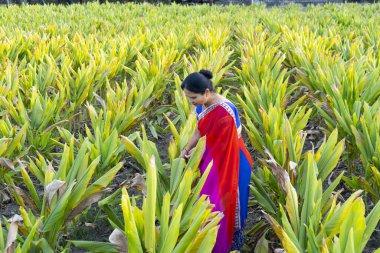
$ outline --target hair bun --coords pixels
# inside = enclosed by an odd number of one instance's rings
[[[211,71],[209,70],[207,70],[203,69],[198,72],[200,73],[204,76],[209,79],[212,79],[213,75]]]

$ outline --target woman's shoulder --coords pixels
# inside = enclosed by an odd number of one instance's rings
[[[225,102],[221,103],[221,105],[229,114],[234,120],[236,123],[237,127],[239,127],[241,123],[240,122],[239,115],[238,111],[236,107],[231,101],[227,100]]]
[[[204,106],[200,105],[196,107],[195,110],[197,114],[200,114],[202,111],[203,107]]]
[[[237,112],[237,107],[229,100],[227,99],[220,104],[224,104],[224,105],[229,107],[230,108],[235,112]]]
[[[228,101],[224,101],[224,102],[219,103],[219,106],[225,109],[231,116],[235,117],[236,108],[233,103],[232,103]]]

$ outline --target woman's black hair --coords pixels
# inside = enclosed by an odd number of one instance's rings
[[[211,71],[202,69],[198,72],[195,72],[188,75],[184,80],[181,85],[181,89],[186,89],[190,91],[195,93],[204,94],[207,88],[211,91],[214,91],[213,85],[211,80],[213,76],[212,72]]]

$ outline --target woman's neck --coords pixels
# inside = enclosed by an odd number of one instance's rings
[[[212,93],[211,97],[208,100],[204,105],[205,108],[206,106],[206,108],[216,103],[222,102],[223,100],[220,95],[216,94],[217,93]]]

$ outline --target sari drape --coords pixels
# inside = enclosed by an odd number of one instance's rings
[[[223,253],[227,252],[231,249],[234,232],[241,230],[244,225],[244,221],[247,215],[248,199],[250,177],[250,173],[252,162],[248,152],[245,147],[243,140],[240,138],[237,125],[237,116],[230,104],[225,103],[214,104],[198,114],[198,129],[201,136],[206,136],[206,148],[200,164],[200,170],[202,174],[212,160],[213,164],[208,177],[200,194],[208,195],[215,211],[223,212],[224,216],[219,227],[216,245],[214,245],[213,253]]]

